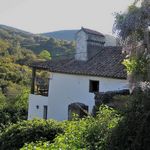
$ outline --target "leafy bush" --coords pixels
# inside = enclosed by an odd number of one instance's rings
[[[115,129],[112,134],[107,145],[108,145],[108,149],[115,150],[122,150],[126,149],[131,150],[149,150],[150,148],[150,104],[150,91],[148,92],[137,91],[132,98],[132,102],[128,107],[128,109],[123,119],[122,120]]]
[[[14,107],[19,108],[25,109],[28,110],[28,99],[30,91],[28,88],[23,87],[21,91],[20,90],[20,94],[17,95],[14,102]]]
[[[51,55],[49,51],[45,50],[44,50],[40,52],[39,56],[41,59],[50,60],[51,59]]]
[[[85,145],[84,140],[84,134],[86,130],[87,124],[87,120],[83,119],[76,121],[71,121],[66,123],[66,126],[65,133],[60,135],[57,137],[56,138],[54,143],[49,146],[49,149],[65,149],[63,150],[70,149],[68,150],[75,149],[84,149]]]
[[[5,108],[6,102],[6,96],[5,98],[4,93],[3,95],[1,91],[0,94],[0,108],[1,110],[4,106]]]
[[[118,112],[111,108],[107,106],[101,106],[98,114],[96,118],[91,118],[90,121],[89,126],[88,124],[86,132],[87,131],[85,135],[86,148],[88,149],[95,150],[104,150],[106,148],[107,144],[107,140],[110,136],[114,128],[116,127],[118,123],[121,119],[121,117],[118,113]]]
[[[128,105],[131,103],[132,97],[131,95],[117,95],[115,96],[114,96],[112,100],[113,106],[119,113],[119,114],[124,115],[124,112],[125,114],[128,108]]]
[[[112,109],[106,106],[102,106],[100,109],[98,116],[96,118],[90,117],[89,117],[82,119],[77,119],[73,121],[65,121],[62,125],[64,126],[65,130],[64,134],[59,135],[54,139],[54,143],[44,142],[26,144],[22,149],[23,150],[27,150],[25,149],[32,150],[36,149],[41,150],[50,150],[48,149],[55,150],[59,149],[66,150],[84,150],[88,149],[95,150],[103,150],[105,149],[108,137],[110,137],[111,133],[114,128],[118,123],[118,122],[121,118],[120,117],[115,110]]]
[[[5,131],[1,133],[0,138],[0,146],[1,150],[15,150],[21,148],[25,143],[29,143],[39,141],[37,140],[47,141],[45,140],[52,142],[56,135],[63,132],[63,130],[59,123],[55,121],[51,120],[32,120],[28,121],[25,121],[19,122],[16,124],[10,126],[4,130]]]
[[[145,81],[148,77],[148,73],[149,73],[147,69],[149,65],[150,61],[150,58],[146,56],[148,55],[145,52],[144,55],[142,49],[141,51],[138,55],[130,57],[129,59],[125,59],[123,63],[125,66],[129,75],[130,74],[134,75],[134,77],[136,80],[140,80],[138,79],[140,78]]]
[[[27,118],[27,110],[22,108],[20,109],[21,108],[7,107],[2,108],[4,109],[0,109],[0,128],[1,132],[2,130],[3,129],[9,125],[9,124],[18,122],[18,121],[22,120],[26,120]]]
[[[62,149],[64,150],[69,149],[67,150],[82,149],[80,148],[84,149],[85,145],[85,143],[83,141],[83,136],[86,129],[87,123],[86,125],[87,121],[86,119],[80,119],[82,120],[70,121],[66,121],[62,123],[62,125],[65,129],[65,133],[63,134],[58,135],[54,140],[54,143],[50,144],[51,143],[47,142],[42,143],[41,141],[37,143],[31,143],[27,145],[27,144],[21,149],[23,150],[27,149],[29,150],[33,150],[35,147],[41,150],[45,149],[43,150],[55,149],[53,150]]]
[[[27,88],[22,87],[21,92],[20,90],[20,94],[14,95],[12,96],[11,94],[9,97],[5,97],[4,95],[0,93],[0,106],[1,104],[0,109],[0,128],[1,130],[7,126],[12,123],[15,123],[21,120],[27,120],[27,108],[28,102],[27,104],[29,91]],[[18,89],[17,93],[19,91]]]
[[[48,142],[39,141],[35,143],[33,142],[32,142],[29,144],[26,143],[23,148],[20,149],[23,150],[49,150],[50,143]]]

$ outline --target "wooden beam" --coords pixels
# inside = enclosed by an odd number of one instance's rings
[[[36,68],[32,68],[32,75],[31,88],[31,94],[34,94],[35,90],[35,86],[36,78]]]
[[[147,46],[148,52],[150,55],[150,31],[148,29],[147,36]]]
[[[147,29],[145,29],[144,36],[144,40],[145,48],[147,48],[149,54],[150,52],[150,31]]]

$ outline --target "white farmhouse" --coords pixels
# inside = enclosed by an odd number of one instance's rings
[[[105,39],[104,35],[96,31],[84,28],[81,28],[76,35],[76,51],[75,58],[62,60],[54,60],[43,62],[34,63],[30,66],[33,68],[33,75],[31,93],[29,97],[29,102],[28,119],[39,118],[50,118],[58,120],[68,120],[69,108],[70,104],[74,103],[83,104],[88,107],[88,112],[92,112],[92,110],[94,103],[94,92],[103,92],[117,90],[128,89],[128,83],[126,77],[126,72],[122,64],[123,56],[120,47],[104,47]],[[47,96],[37,95],[35,88],[35,77],[36,69],[48,70],[51,74],[49,80],[49,84]]]

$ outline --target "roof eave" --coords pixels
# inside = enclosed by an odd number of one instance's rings
[[[35,68],[41,70],[46,70],[53,73],[67,74],[72,75],[76,75],[87,76],[100,77],[106,78],[119,79],[125,80],[128,78],[126,77],[121,77],[123,76],[118,77],[112,76],[107,76],[95,74],[92,74],[88,73],[90,74],[82,73],[68,72],[63,71],[62,73],[62,71],[58,71],[48,68],[44,67],[32,66],[32,68]]]

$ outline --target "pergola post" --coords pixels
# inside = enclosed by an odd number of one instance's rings
[[[34,94],[35,90],[35,86],[36,78],[36,68],[32,68],[32,75],[31,88],[31,94]]]
[[[150,32],[148,27],[146,30],[145,28],[144,38],[145,44],[149,54],[150,52]]]
[[[148,27],[147,36],[147,46],[148,52],[150,55],[150,31]]]

